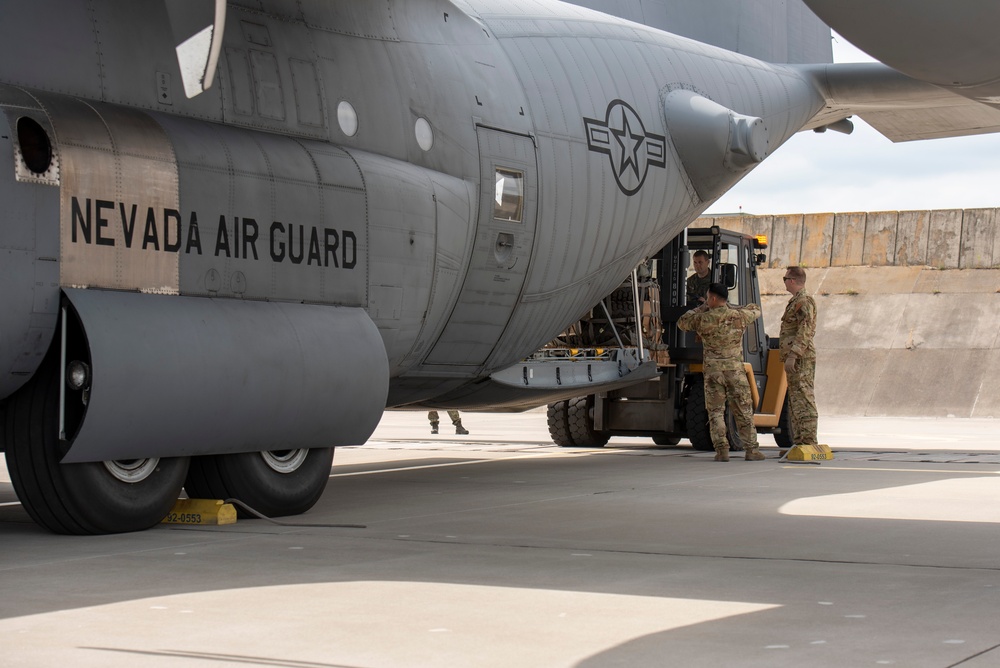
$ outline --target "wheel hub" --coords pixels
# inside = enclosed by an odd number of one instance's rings
[[[308,454],[308,449],[297,449],[293,450],[269,451],[260,452],[260,454],[267,466],[276,472],[284,474],[291,473],[299,469],[305,460]]]
[[[105,461],[103,464],[113,477],[123,482],[134,484],[142,481],[148,478],[156,469],[159,462],[159,458],[149,458],[145,459]]]

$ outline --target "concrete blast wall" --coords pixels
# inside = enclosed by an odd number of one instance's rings
[[[798,264],[808,267],[807,289],[814,297],[820,310],[817,334],[817,399],[821,415],[1000,417],[1000,234],[996,233],[997,209],[968,210],[716,217],[699,219],[693,226],[716,225],[770,237],[769,259],[762,273],[762,299],[767,333],[776,337],[787,298],[781,279],[786,266]]]
[[[700,218],[693,226],[700,227],[714,225],[751,234],[766,234],[770,240],[769,267],[799,265],[807,267],[878,266],[927,266],[939,269],[977,269],[1000,268],[1000,235],[997,231],[998,208],[985,209],[801,214],[778,216],[720,216]]]

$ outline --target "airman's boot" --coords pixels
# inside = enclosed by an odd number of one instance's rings
[[[717,448],[715,458],[714,456],[714,461],[719,462],[729,462],[729,448],[727,447],[725,448]]]
[[[460,419],[452,422],[456,429],[456,434],[461,435],[466,435],[470,433],[465,429],[462,424]]]
[[[439,432],[439,422],[434,421],[436,422],[431,422],[431,433],[434,434],[438,434]]]
[[[759,448],[752,448],[754,449],[747,448],[745,452],[745,461],[760,461],[765,459],[765,455],[759,452]]]

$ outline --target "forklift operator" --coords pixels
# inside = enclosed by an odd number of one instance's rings
[[[686,302],[689,307],[697,306],[705,303],[707,297],[709,284],[711,283],[710,258],[709,254],[703,250],[698,250],[693,254],[692,265],[695,272],[686,279]]]

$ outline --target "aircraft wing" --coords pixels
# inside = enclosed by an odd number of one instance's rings
[[[717,46],[772,63],[815,63],[790,66],[808,73],[825,96],[828,104],[809,127],[819,128],[856,114],[893,142],[1000,132],[1000,42],[991,34],[1000,21],[1000,4],[992,0],[958,0],[946,4],[935,0],[777,0],[621,0],[565,0],[575,4]],[[832,61],[829,26],[885,64],[829,65]]]
[[[564,0],[571,3],[651,27],[772,63],[832,63],[831,30],[800,0]]]
[[[985,104],[929,82],[914,79],[880,63],[805,66],[799,69],[813,78],[827,100],[827,106],[808,127],[817,128],[853,115],[859,116],[893,142],[897,142],[1000,132],[1000,109],[993,105]]]
[[[816,14],[848,40],[892,69],[876,65],[839,65],[813,70],[827,96],[828,108],[817,122],[850,112],[857,114],[893,142],[1000,132],[1000,42],[995,39],[995,30],[1000,20],[1000,4],[992,0],[955,0],[946,3],[932,0],[804,0]]]
[[[1000,4],[993,0],[906,0],[805,0],[814,12],[853,44],[884,63],[918,80],[933,84],[973,100],[1000,108],[1000,42],[996,38],[996,28],[1000,21]]]

